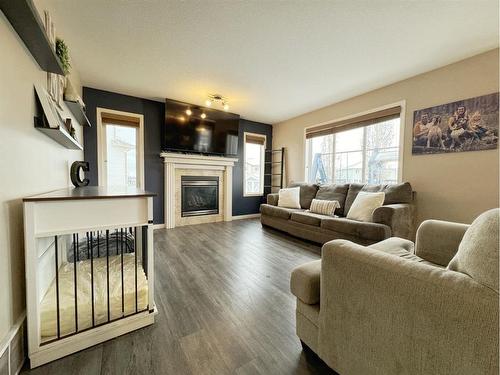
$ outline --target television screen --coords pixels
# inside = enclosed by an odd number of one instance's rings
[[[165,120],[163,150],[168,151],[193,152],[197,153],[232,156],[237,155],[238,149],[238,135],[239,115],[191,105],[170,100],[167,100],[165,110]],[[205,118],[202,118],[202,114],[205,114]]]

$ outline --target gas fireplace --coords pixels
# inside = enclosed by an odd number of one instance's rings
[[[216,176],[181,176],[181,217],[219,214],[219,178]]]

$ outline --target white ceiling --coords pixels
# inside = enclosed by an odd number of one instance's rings
[[[275,123],[497,47],[499,35],[498,0],[370,1],[167,1],[53,0],[55,10],[52,14],[57,30],[66,41],[81,77],[82,85],[161,101],[166,97],[202,105],[208,93],[219,93],[229,98],[232,111],[252,120]]]

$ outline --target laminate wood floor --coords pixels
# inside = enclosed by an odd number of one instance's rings
[[[30,371],[25,369],[25,374],[171,374],[175,375],[208,374],[335,374],[316,358],[306,356],[295,333],[295,299],[289,291],[290,272],[296,266],[308,261],[319,259],[320,247],[294,239],[273,230],[261,228],[259,220],[240,220],[231,222],[197,225],[165,230],[156,230],[154,234],[155,247],[156,299],[158,314],[154,325],[114,339]]]

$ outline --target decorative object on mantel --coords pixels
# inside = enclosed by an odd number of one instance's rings
[[[485,95],[414,111],[413,130],[413,154],[430,154],[451,152],[476,151],[494,149],[498,148],[499,118],[499,92]]]
[[[229,111],[229,106],[227,97],[225,97],[219,94],[209,94],[207,99],[205,103],[207,107],[211,107],[212,103],[217,103],[221,105],[225,111]]]
[[[88,178],[84,177],[82,181],[81,174],[81,173],[90,171],[89,170],[89,163],[84,161],[76,161],[72,163],[70,171],[70,177],[73,184],[76,187],[88,186],[90,182]]]

